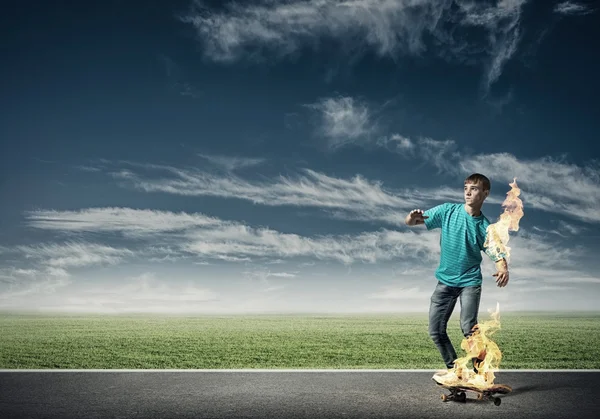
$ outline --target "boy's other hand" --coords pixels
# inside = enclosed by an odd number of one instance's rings
[[[507,271],[499,271],[492,275],[496,277],[497,287],[502,287],[506,286],[509,280],[509,272]]]

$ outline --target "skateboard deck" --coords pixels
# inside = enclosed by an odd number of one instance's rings
[[[509,386],[501,384],[495,384],[489,387],[483,389],[467,385],[445,385],[433,380],[436,384],[449,390],[450,390],[451,394],[443,394],[441,397],[444,402],[451,401],[466,402],[466,392],[470,391],[477,394],[477,400],[492,400],[497,407],[501,404],[501,399],[498,397],[494,397],[495,394],[509,394],[513,389]]]

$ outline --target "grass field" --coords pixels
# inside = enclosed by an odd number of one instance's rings
[[[439,353],[428,336],[426,315],[280,315],[234,316],[84,315],[44,315],[0,313],[0,368],[87,368],[126,369],[149,368],[354,368],[443,369]],[[505,313],[501,315],[501,329],[492,336],[503,353],[500,369],[548,368],[600,369],[600,313]],[[449,323],[449,333],[460,357],[465,353],[460,349],[461,335],[456,314]],[[484,313],[480,321],[489,320]]]

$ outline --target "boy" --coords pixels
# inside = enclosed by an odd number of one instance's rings
[[[497,259],[483,247],[486,237],[486,229],[490,222],[481,211],[484,200],[489,196],[491,185],[489,179],[482,174],[474,173],[464,180],[464,204],[445,203],[424,212],[417,208],[407,215],[405,222],[408,226],[424,224],[428,230],[441,228],[440,246],[441,250],[440,263],[435,275],[438,282],[431,298],[429,316],[429,334],[442,356],[443,361],[449,370],[453,368],[457,355],[447,333],[447,324],[458,298],[461,306],[460,323],[464,337],[468,337],[474,332],[473,328],[478,323],[477,319],[481,294],[482,275],[480,265],[482,260],[481,251],[485,251],[495,263],[497,271],[494,276],[499,287],[505,287],[509,280],[508,266],[504,258]],[[484,359],[473,358],[474,371]]]

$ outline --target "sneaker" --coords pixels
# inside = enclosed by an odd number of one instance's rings
[[[457,375],[453,369],[446,370],[440,371],[433,375],[432,379],[438,383],[444,385],[453,385],[458,383],[461,379]]]

